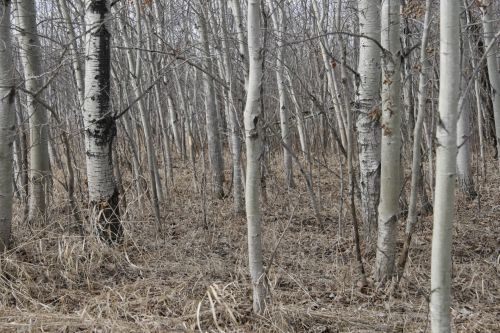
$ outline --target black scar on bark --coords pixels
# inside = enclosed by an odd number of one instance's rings
[[[106,242],[111,245],[115,244],[119,244],[123,242],[123,226],[120,221],[119,202],[119,193],[116,187],[111,197],[97,201],[91,201],[91,206],[95,211],[94,213],[99,217],[97,221],[97,233],[101,240]]]
[[[102,15],[107,13],[108,11],[106,4],[108,0],[94,0],[90,2],[89,7],[91,11],[98,13]]]

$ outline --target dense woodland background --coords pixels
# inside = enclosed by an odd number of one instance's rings
[[[498,142],[500,138],[500,2],[484,0],[374,0],[247,0],[1,0],[0,7],[0,249],[0,331],[127,332],[429,332],[496,332],[500,315],[500,227]],[[431,287],[431,257],[434,273],[442,285]]]

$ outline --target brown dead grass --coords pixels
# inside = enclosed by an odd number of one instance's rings
[[[246,227],[244,218],[234,216],[231,211],[231,199],[207,201],[208,225],[204,225],[201,195],[191,189],[190,167],[179,162],[176,170],[176,185],[169,190],[168,202],[162,209],[164,220],[160,234],[149,212],[134,211],[130,207],[125,219],[126,240],[123,245],[111,248],[101,243],[87,230],[87,236],[81,237],[75,231],[66,212],[64,193],[56,190],[48,225],[43,228],[29,228],[20,222],[20,206],[16,207],[13,249],[0,257],[0,332],[223,332],[428,332],[428,312],[431,230],[432,217],[423,217],[419,222],[405,275],[397,288],[358,290],[351,233],[351,220],[346,204],[340,212],[339,179],[326,169],[316,170],[315,184],[320,179],[321,206],[324,220],[320,225],[315,221],[302,180],[298,181],[298,189],[287,190],[280,175],[270,174],[267,185],[268,202],[263,205],[264,244],[266,259],[270,257],[290,218],[292,222],[286,231],[268,276],[272,294],[266,314],[261,316],[252,315],[246,254]],[[500,313],[499,245],[500,209],[498,202],[499,178],[491,176],[481,188],[481,207],[458,196],[457,220],[454,226],[453,297],[453,325],[456,332],[498,332]],[[373,254],[365,253],[365,261],[368,272],[372,270]],[[131,189],[126,198],[134,206]],[[274,171],[280,167],[279,160],[273,166]],[[336,164],[332,163],[329,169],[337,169]],[[339,221],[343,232],[339,235]]]

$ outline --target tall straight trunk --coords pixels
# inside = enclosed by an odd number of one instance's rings
[[[0,96],[3,96],[0,100],[0,253],[7,249],[9,245],[11,230],[12,214],[13,192],[12,180],[13,178],[13,144],[15,136],[15,110],[14,106],[15,98],[15,67],[13,63],[13,57],[10,27],[10,0],[5,0],[0,2],[0,39],[2,42],[2,47],[0,50]]]
[[[381,58],[381,51],[374,41],[380,41],[380,0],[376,1],[378,5],[374,5],[372,0],[359,0],[358,8],[359,12],[359,24],[360,34],[369,38],[360,38],[359,61],[358,71],[360,76],[357,105],[358,109],[356,124],[358,136],[357,136],[360,173],[361,209],[366,239],[374,239],[377,228],[378,213],[377,208],[379,203],[380,189],[380,153],[381,133],[379,120],[381,112],[380,108]]]
[[[110,102],[111,36],[109,15],[111,10],[109,0],[87,0],[86,5],[85,20],[87,28],[86,38],[85,95],[83,114],[85,129],[85,139],[87,166],[88,188],[92,222],[95,223],[100,237],[110,243],[121,242],[123,234],[123,228],[120,220],[119,203],[119,194],[113,174],[113,141],[116,135],[116,125],[114,116],[111,111]]]
[[[44,218],[46,211],[46,203],[50,172],[48,145],[48,124],[47,113],[40,103],[35,100],[34,94],[38,94],[42,84],[41,48],[37,29],[35,0],[17,0],[17,18],[20,29],[19,38],[21,55],[26,83],[26,89],[30,92],[27,97],[28,111],[30,123],[30,168],[31,172],[30,176],[31,182],[29,221],[36,221]]]
[[[468,196],[469,199],[474,199],[477,195],[476,190],[475,192],[473,177],[471,167],[471,143],[472,131],[470,115],[471,115],[469,92],[465,90],[467,77],[461,77],[461,86],[464,90],[461,93],[466,95],[461,97],[464,98],[462,110],[458,110],[457,133],[457,145],[458,149],[457,160],[457,178],[459,186],[463,193]],[[464,64],[465,59],[461,62]]]
[[[406,227],[406,238],[403,251],[400,260],[400,268],[404,269],[412,236],[413,228],[417,220],[417,199],[419,187],[419,183],[422,183],[421,160],[421,149],[422,129],[427,101],[427,87],[428,73],[431,65],[427,53],[427,45],[429,37],[429,31],[431,16],[431,0],[426,0],[426,7],[420,51],[420,72],[418,85],[417,118],[413,134],[412,165],[410,197]]]
[[[248,235],[249,266],[253,290],[253,309],[255,313],[263,313],[265,306],[265,299],[267,292],[266,278],[263,266],[263,260],[261,238],[260,177],[260,157],[262,150],[260,123],[261,118],[260,89],[262,82],[262,49],[260,15],[260,0],[249,0],[248,5],[248,37],[249,59],[249,70],[248,91],[244,115],[245,136],[246,140],[247,161],[245,194]]]
[[[283,4],[278,4],[277,1],[273,1],[277,8],[271,15],[276,33],[277,43],[276,73],[277,85],[279,97],[279,110],[281,134],[281,139],[287,147],[292,147],[292,138],[289,125],[289,106],[287,92],[285,82],[286,79],[284,74],[285,46],[284,32],[286,28],[285,25],[285,15],[283,7]],[[292,157],[291,153],[287,148],[283,148],[283,160],[286,183],[288,187],[294,187]]]
[[[238,42],[238,49],[241,62],[242,61],[244,69],[244,76],[245,84],[244,88],[246,89],[248,82],[249,60],[249,55],[248,44],[246,43],[246,39],[244,33],[244,27],[242,18],[241,1],[239,0],[232,0],[232,12],[234,19]]]
[[[214,81],[210,74],[204,73],[203,78],[205,91],[206,123],[207,140],[209,153],[209,159],[212,171],[212,182],[213,186],[212,190],[216,197],[222,198],[224,194],[223,187],[223,180],[224,182],[223,171],[224,167],[222,147],[219,132],[219,124],[216,106],[216,95]],[[208,37],[208,30],[206,18],[207,16],[205,5],[204,3],[199,6],[199,22],[201,30],[201,41],[205,57],[205,70],[209,73],[213,73],[213,66]]]
[[[382,113],[381,170],[380,199],[378,214],[378,233],[376,257],[375,278],[380,283],[391,278],[394,273],[397,229],[397,224],[399,212],[399,198],[401,191],[401,172],[400,159],[401,137],[400,129],[401,117],[401,62],[400,58],[401,46],[399,38],[400,26],[400,0],[382,0],[382,9],[381,44],[389,52],[383,56],[382,75]]]
[[[327,78],[328,86],[328,90],[332,99],[335,112],[335,115],[343,147],[347,146],[345,126],[346,127],[345,113],[338,98],[340,91],[337,85],[337,81],[335,76],[333,67],[334,67],[330,61],[329,51],[331,48],[326,37],[320,37],[320,46],[324,68]],[[324,13],[320,13],[317,2],[313,1],[313,8],[316,19],[316,26],[319,34],[325,34],[323,24],[325,16]]]
[[[176,147],[176,149],[179,155],[182,156],[182,145],[178,127],[179,125],[178,116],[177,112],[176,107],[171,96],[168,96],[167,99],[168,110],[170,127],[174,138],[174,142]]]
[[[474,81],[474,90],[476,111],[474,115],[476,119],[477,123],[477,128],[480,159],[481,171],[481,175],[484,181],[486,176],[486,171],[484,155],[484,135],[482,113],[482,106],[480,90],[480,80],[477,75],[473,77]],[[474,47],[475,41],[471,38],[466,38],[461,42],[467,44],[462,46],[465,50],[466,47],[470,57],[471,65],[472,69],[477,67],[477,62],[476,58],[477,52]],[[466,10],[465,15],[466,20],[465,25],[470,26],[472,21],[471,16],[471,10]],[[465,0],[463,5],[466,9],[468,6],[467,0]],[[460,108],[460,102],[459,105]]]
[[[441,0],[440,5],[440,13],[448,13],[440,17],[440,56],[439,121],[436,134],[437,143],[436,156],[436,180],[434,218],[432,242],[430,306],[431,320],[431,332],[436,333],[444,333],[451,332],[451,316],[450,312],[451,298],[451,264],[452,224],[454,217],[455,185],[457,146],[457,135],[456,131],[460,76],[461,68],[458,60],[460,56],[459,47],[460,40],[459,21],[459,3],[455,0]]]
[[[235,94],[235,86],[233,76],[232,64],[230,58],[230,50],[228,42],[227,12],[227,2],[224,0],[219,0],[219,5],[221,9],[221,24],[223,36],[222,42],[223,54],[223,62],[225,70],[226,80],[228,83],[229,89],[225,90],[226,99],[225,100],[226,109],[229,119],[230,139],[232,154],[233,180],[233,194],[234,210],[237,215],[244,212],[244,201],[243,188],[240,164],[241,152],[241,141],[239,135],[239,126],[236,107],[234,98]]]
[[[298,101],[293,82],[288,71],[286,73],[289,90],[289,96],[291,100],[294,105],[296,122],[297,122],[297,129],[299,137],[300,145],[302,153],[305,154],[308,150],[308,141],[304,119],[301,106]]]
[[[146,109],[144,101],[141,97],[143,95],[141,87],[142,82],[140,78],[142,69],[142,65],[140,51],[137,51],[137,55],[134,62],[132,51],[128,49],[127,54],[127,59],[129,70],[134,75],[131,79],[132,87],[135,98],[138,100],[137,104],[139,109],[140,117],[143,130],[146,149],[146,153],[148,164],[148,168],[150,179],[151,193],[153,210],[157,224],[160,226],[161,220],[159,206],[159,202],[161,186],[159,179],[158,171],[152,138],[152,134],[150,120],[150,111]],[[140,5],[137,0],[135,0],[134,3],[136,19],[136,23],[135,28],[138,34],[138,41],[142,40],[141,12]],[[126,32],[125,25],[122,17],[122,25],[123,27],[121,33],[125,46],[129,48],[130,44],[128,35]]]
[[[133,129],[131,123],[130,114],[125,114],[122,118],[124,128],[129,142],[129,146],[132,153],[132,165],[133,181],[135,186],[137,198],[138,206],[141,213],[144,212],[144,208],[143,191],[141,171],[140,162],[140,158],[138,148],[135,140],[133,136]]]
[[[498,50],[496,45],[494,44],[487,55],[487,61],[488,73],[491,89],[491,98],[493,105],[495,127],[496,143],[497,151],[500,151],[500,73],[498,70],[498,61],[497,56]],[[481,2],[482,17],[485,45],[490,45],[492,42],[495,35],[493,24],[494,19],[492,15],[493,5],[493,1],[486,0]],[[500,158],[497,159],[500,165]]]
[[[24,123],[25,123],[20,101],[18,93],[16,99],[16,118],[17,128],[19,139],[19,149],[18,153],[20,156],[21,160],[19,164],[20,170],[20,176],[22,191],[22,199],[24,207],[24,212],[23,221],[28,217],[28,213],[27,209],[29,209],[28,203],[29,189],[29,181],[28,158],[28,140],[26,131]]]
[[[83,74],[82,65],[78,56],[78,47],[77,40],[69,8],[68,8],[66,0],[59,0],[58,3],[59,7],[64,18],[69,39],[69,44],[71,55],[72,62],[78,94],[79,103],[78,107],[82,107],[84,100],[84,79]]]

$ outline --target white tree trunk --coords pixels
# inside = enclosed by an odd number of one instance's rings
[[[487,55],[487,59],[488,75],[491,87],[491,97],[493,105],[497,146],[497,151],[500,151],[500,73],[498,69],[498,61],[497,57],[498,49],[494,43]],[[495,33],[493,26],[493,18],[491,12],[493,8],[493,1],[483,0],[481,9],[483,14],[482,16],[485,45],[490,45],[492,43]],[[498,162],[500,163],[500,158],[498,158]]]
[[[431,0],[426,0],[426,8],[424,20],[424,24],[420,52],[420,71],[417,96],[418,96],[417,107],[417,118],[413,132],[412,165],[410,193],[410,198],[408,208],[408,213],[405,231],[406,237],[402,253],[400,259],[399,264],[402,274],[406,263],[414,226],[417,220],[417,200],[419,189],[424,197],[425,192],[421,177],[421,151],[422,131],[427,101],[427,87],[428,73],[431,66],[427,52],[427,47],[431,15]]]
[[[17,18],[20,30],[19,37],[21,55],[26,82],[26,89],[31,93],[27,95],[28,105],[28,111],[30,123],[30,156],[31,184],[29,220],[34,221],[39,220],[44,218],[46,210],[46,202],[50,173],[48,146],[48,123],[46,110],[37,102],[32,94],[38,94],[42,84],[41,49],[37,29],[35,0],[17,0]]]
[[[182,147],[181,140],[178,128],[178,124],[179,124],[177,112],[171,96],[168,96],[167,99],[168,111],[169,117],[169,121],[173,136],[176,149],[179,155],[182,155]]]
[[[346,125],[345,113],[338,98],[340,89],[339,91],[336,78],[334,74],[333,66],[330,62],[330,57],[328,52],[331,48],[326,37],[320,37],[320,45],[325,72],[327,76],[328,88],[333,103],[338,130],[340,134],[342,144],[345,150],[347,146],[346,131],[345,129]],[[326,34],[323,27],[324,17],[325,17],[324,13],[320,13],[318,6],[316,1],[312,1],[313,8],[316,18],[316,27],[319,34]]]
[[[0,148],[0,254],[8,248],[10,239],[12,216],[13,190],[13,185],[12,181],[13,177],[13,144],[15,136],[15,110],[14,106],[15,96],[15,67],[13,63],[13,57],[10,27],[10,1],[0,1],[0,39],[2,43],[0,50]]]
[[[240,59],[243,64],[244,68],[245,90],[248,84],[249,58],[249,52],[248,47],[244,33],[244,27],[242,17],[242,12],[241,7],[240,0],[232,0],[232,13],[234,18],[238,41],[238,48]]]
[[[436,157],[436,176],[434,220],[432,243],[430,307],[431,319],[431,329],[433,333],[444,333],[451,332],[450,306],[451,300],[450,290],[451,286],[451,252],[452,224],[454,217],[455,186],[457,147],[456,143],[457,135],[456,131],[460,76],[461,69],[459,60],[460,54],[459,47],[460,43],[459,28],[459,3],[455,0],[441,0],[440,5],[440,12],[447,15],[441,15],[440,22],[440,69],[439,120],[436,135],[437,142]]]
[[[359,16],[360,34],[371,38],[360,38],[359,63],[358,70],[360,77],[360,82],[358,92],[358,113],[356,121],[360,174],[361,208],[366,238],[374,238],[376,231],[378,215],[377,207],[379,203],[380,189],[380,149],[381,135],[379,119],[381,114],[380,107],[381,59],[381,50],[373,40],[380,41],[380,0],[376,1],[377,5],[371,0],[359,0],[358,8]]]
[[[286,28],[285,25],[285,15],[283,7],[284,5],[274,1],[274,5],[278,7],[271,13],[274,27],[276,32],[277,44],[276,73],[277,85],[279,97],[279,110],[281,133],[281,138],[285,145],[290,148],[292,147],[292,140],[289,124],[289,108],[287,92],[285,83],[284,66],[285,37],[284,32]],[[294,187],[292,156],[288,149],[283,148],[283,159],[286,183],[288,187]]]
[[[64,18],[66,24],[69,41],[69,45],[71,53],[71,56],[78,94],[79,103],[78,107],[81,108],[84,102],[84,79],[83,74],[82,65],[78,56],[78,46],[77,39],[73,25],[73,21],[71,17],[70,11],[67,5],[67,0],[59,0],[58,3]]]
[[[116,127],[115,120],[110,107],[110,72],[111,66],[110,51],[111,37],[109,16],[110,12],[109,0],[86,0],[85,22],[88,30],[86,36],[85,95],[83,113],[85,132],[85,139],[89,198],[91,209],[91,219],[95,222],[102,239],[111,242],[121,242],[123,230],[120,222],[119,207],[119,195],[113,173],[113,140],[116,135]]]
[[[242,181],[240,160],[241,156],[241,146],[240,133],[236,107],[234,99],[235,89],[232,66],[230,58],[230,50],[228,42],[227,13],[227,2],[224,0],[219,0],[219,5],[221,9],[221,22],[223,37],[222,41],[223,55],[223,62],[225,70],[226,80],[228,83],[229,89],[225,90],[226,94],[226,102],[225,100],[226,110],[229,118],[230,134],[230,141],[232,153],[233,181],[233,194],[234,210],[236,214],[240,214],[244,212],[244,204],[243,185]]]
[[[223,172],[224,166],[222,148],[219,133],[219,124],[216,106],[216,93],[213,78],[208,74],[204,72],[203,77],[205,90],[206,122],[206,127],[209,155],[209,159],[212,171],[212,175],[213,193],[219,198],[223,198]],[[203,48],[205,58],[205,70],[209,73],[213,73],[213,66],[208,37],[208,30],[205,11],[204,4],[199,5],[199,18],[201,43]]]
[[[253,290],[253,308],[256,313],[263,313],[265,306],[265,299],[267,292],[266,283],[264,274],[261,235],[260,183],[260,157],[262,153],[261,133],[259,129],[261,120],[260,97],[260,89],[262,82],[262,46],[260,26],[260,0],[250,0],[248,4],[248,37],[249,59],[249,75],[247,99],[244,114],[244,119],[247,159],[245,196],[248,233],[249,266]]]
[[[375,274],[376,281],[381,282],[391,278],[394,273],[396,245],[396,235],[399,210],[399,198],[401,190],[400,161],[401,135],[400,131],[401,113],[401,62],[400,58],[401,46],[399,38],[400,30],[400,0],[382,0],[382,10],[381,45],[390,52],[383,57],[382,76],[382,123],[381,160],[381,175],[378,231]]]
[[[464,96],[463,107],[459,110],[457,126],[457,145],[458,149],[457,160],[457,178],[460,189],[471,199],[475,198],[477,194],[474,188],[474,184],[472,172],[470,164],[471,164],[471,141],[472,131],[470,118],[471,114],[469,92],[464,90],[461,94],[467,94]],[[461,87],[465,89],[467,77],[461,77]],[[467,60],[465,58],[462,64]]]

